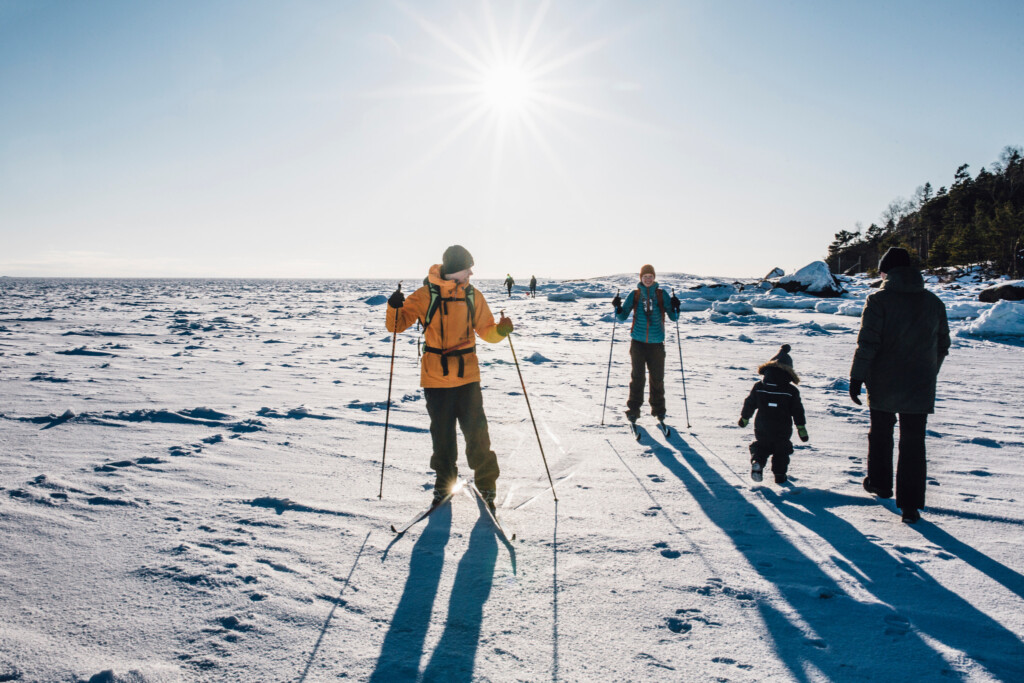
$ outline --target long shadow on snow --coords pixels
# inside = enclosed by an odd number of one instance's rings
[[[1022,680],[1024,676],[1024,644],[1012,632],[939,583],[912,561],[900,562],[882,548],[866,540],[852,524],[832,513],[829,509],[859,503],[864,497],[817,490],[801,496],[799,507],[770,490],[764,490],[765,498],[791,519],[812,531],[840,551],[868,579],[861,584],[880,600],[909,615],[915,629],[947,646],[965,653],[1000,680]],[[1020,575],[963,544],[923,519],[916,527],[924,537],[939,545],[951,542],[962,559],[1012,590],[1012,576],[1017,578],[1016,591],[1020,591]]]
[[[1024,576],[994,559],[969,546],[933,524],[927,523],[915,525],[915,529],[928,540],[946,551],[955,555],[965,562],[1014,593],[1024,600]],[[926,507],[926,513],[930,511]]]
[[[643,440],[661,463],[680,479],[711,521],[728,534],[751,567],[776,586],[780,595],[807,627],[801,627],[767,600],[758,599],[756,603],[780,660],[798,682],[814,680],[817,671],[832,680],[870,679],[885,680],[914,680],[942,675],[954,680],[960,676],[912,630],[896,637],[886,633],[887,617],[898,622],[901,618],[886,605],[863,603],[852,597],[814,561],[776,531],[762,513],[674,431],[669,441],[686,462],[677,459],[677,453],[651,438]],[[907,568],[891,558],[880,566],[885,575],[882,582],[891,582],[895,574]],[[867,545],[863,536],[858,535],[841,546]],[[960,600],[947,591],[941,599]]]
[[[498,552],[497,537],[489,519],[481,507],[480,516],[470,535],[469,546],[459,562],[452,589],[443,633],[424,671],[422,680],[444,682],[472,681],[483,618],[483,608],[490,595]]]
[[[416,681],[419,674],[419,663],[423,653],[424,643],[440,581],[445,555],[445,548],[450,537],[451,523],[451,507],[447,505],[427,517],[427,524],[412,550],[409,572],[403,592],[382,645],[375,669],[369,680],[383,683],[395,681]]]

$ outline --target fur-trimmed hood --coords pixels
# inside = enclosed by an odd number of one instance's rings
[[[792,366],[781,363],[776,360],[772,360],[759,366],[757,373],[768,378],[768,373],[775,369],[780,373],[784,375],[788,380],[794,384],[799,384],[800,379]]]

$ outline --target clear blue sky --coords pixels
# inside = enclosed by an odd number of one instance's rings
[[[177,2],[0,0],[0,274],[74,276],[404,277],[422,274],[450,243],[462,243],[474,253],[479,277],[583,277],[634,271],[649,261],[659,270],[730,276],[760,276],[776,265],[790,270],[822,257],[835,231],[873,222],[896,196],[909,197],[924,181],[947,186],[961,162],[975,172],[996,160],[1004,145],[1024,145],[1024,2],[605,1],[454,2],[450,0],[310,2],[185,0]]]

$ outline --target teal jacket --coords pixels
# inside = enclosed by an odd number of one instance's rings
[[[646,287],[641,283],[638,284],[639,300],[635,302],[637,289],[630,293],[625,300],[620,313],[615,314],[619,321],[625,321],[634,310],[634,304],[636,309],[631,330],[632,339],[646,343],[663,343],[665,338],[665,332],[661,307],[658,301],[657,291],[660,285],[655,281],[650,288]],[[679,313],[672,310],[669,293],[663,292],[663,297],[666,314],[671,321],[678,321]]]

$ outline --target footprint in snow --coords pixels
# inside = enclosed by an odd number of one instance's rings
[[[734,665],[741,669],[747,670],[754,669],[753,665],[737,663],[737,661],[731,658],[718,656],[719,657],[713,657],[711,661],[715,663],[730,665]]]
[[[654,474],[647,475],[652,482],[657,483],[662,483],[666,480],[658,474]]]
[[[695,624],[702,624],[709,627],[720,627],[721,623],[717,622],[702,614],[701,609],[691,608],[683,608],[675,610],[675,616],[665,618],[665,626],[674,633],[685,634],[691,631]]]

